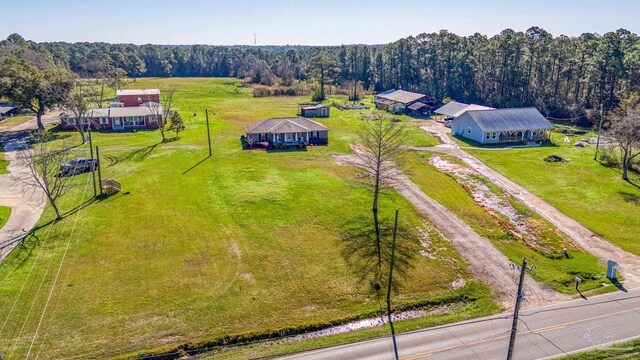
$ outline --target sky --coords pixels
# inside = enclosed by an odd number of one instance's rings
[[[456,0],[443,1],[421,0],[315,0],[120,0],[0,0],[0,40],[15,32],[32,41],[100,42],[146,44],[208,44],[215,45],[254,44],[254,33],[257,45],[301,45],[380,44],[391,42],[407,36],[438,31],[442,29],[464,36],[478,32],[490,36],[494,35],[507,28],[522,32],[533,26],[539,26],[554,35],[578,36],[585,32],[604,33],[624,28],[634,33],[640,33],[640,0],[494,0],[490,1]]]

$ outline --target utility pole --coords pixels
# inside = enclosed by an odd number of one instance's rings
[[[102,185],[101,180],[102,180],[101,171],[101,163],[99,153],[99,149],[97,145],[95,149],[96,151],[96,158],[98,162],[98,176],[100,184],[99,189],[100,187],[100,195],[103,195]],[[95,185],[95,182],[94,183]]]
[[[391,310],[391,294],[392,276],[394,264],[394,259],[396,243],[397,232],[398,224],[398,210],[396,210],[395,217],[395,222],[394,226],[391,256],[389,274],[388,280],[387,299],[387,310],[388,320],[390,325],[393,343],[394,350],[395,360],[399,359],[394,327],[393,324]]]
[[[94,197],[98,196],[97,195],[96,183],[95,166],[93,162],[94,158],[91,130],[91,120],[89,120],[88,132],[89,136],[90,155],[91,159],[92,176],[93,182]]]
[[[515,307],[511,332],[509,345],[507,357],[507,360],[512,360],[516,337],[519,312],[521,302],[524,296],[523,290],[523,286],[526,268],[526,258],[523,257],[521,270]]]
[[[210,132],[209,122],[208,113],[208,109],[205,109],[206,120],[206,124],[208,139],[208,143],[209,157],[213,156],[212,155],[211,139]]]
[[[600,135],[602,130],[603,122],[603,105],[601,102],[600,107],[600,117],[598,133],[597,138],[596,148],[594,156],[594,160],[597,160],[597,157],[600,139]]]

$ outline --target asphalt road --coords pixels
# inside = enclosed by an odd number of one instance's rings
[[[626,292],[619,291],[614,293],[521,311],[514,354],[514,359],[538,359],[559,356],[631,338],[640,337],[640,288]],[[402,334],[397,337],[400,359],[408,360],[427,359],[506,359],[512,319],[511,313]],[[390,337],[301,353],[286,357],[285,359],[393,359],[393,345]]]

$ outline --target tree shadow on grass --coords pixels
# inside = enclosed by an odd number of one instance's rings
[[[622,191],[618,191],[618,194],[620,194],[625,202],[629,203],[636,206],[640,206],[640,194],[636,194]],[[630,182],[634,186],[638,187],[639,186]]]
[[[386,288],[390,262],[393,232],[393,222],[389,219],[380,218],[381,260],[381,267],[379,281],[376,281],[376,274],[378,270],[378,255],[376,243],[376,236],[372,217],[362,216],[350,221],[344,226],[346,230],[342,237],[342,247],[341,254],[348,266],[357,277],[360,284],[367,283],[371,285],[370,289],[374,291],[378,288]],[[392,285],[395,291],[407,277],[407,273],[413,266],[413,260],[419,248],[419,238],[417,233],[399,224],[394,263],[394,277]]]
[[[134,159],[143,160],[147,158],[160,143],[157,143],[152,145],[138,149],[132,150],[124,153],[119,156],[109,155],[103,155],[109,162],[109,166],[113,166],[119,163]]]

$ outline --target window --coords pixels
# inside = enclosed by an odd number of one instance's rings
[[[75,125],[76,123],[76,122],[75,118],[67,118],[66,123],[69,125]]]
[[[144,118],[139,116],[131,116],[125,118],[125,126],[143,126],[145,125]]]
[[[468,127],[467,130],[467,131],[470,135],[471,131],[471,127]]]
[[[81,123],[84,125],[88,125],[89,123],[89,118],[84,117],[81,119]]]
[[[102,125],[104,125],[108,124],[108,118],[106,117],[100,117],[99,123]]]
[[[149,121],[152,122],[157,122],[157,115],[149,115]]]
[[[497,135],[497,132],[493,132],[492,135],[492,139],[496,139]]]
[[[488,139],[486,140],[490,139],[491,135],[491,133],[487,132],[485,135],[485,139]]]

